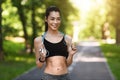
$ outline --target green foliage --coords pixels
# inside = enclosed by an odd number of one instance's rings
[[[15,0],[6,0],[6,2],[4,2],[2,8],[3,6],[3,16],[2,14],[3,20],[4,32],[3,32],[5,36],[10,36],[8,35],[15,36],[23,36],[22,25],[17,12],[17,7],[15,6],[20,6],[21,3],[22,7],[23,9],[24,7],[24,14],[27,20],[27,22],[26,26],[29,36],[31,36],[32,30],[31,16],[32,10],[31,12],[32,6],[35,8],[35,23],[37,30],[37,34],[41,34],[44,30],[44,16],[45,12],[44,14],[46,8],[51,5],[55,5],[59,7],[61,9],[62,19],[62,23],[60,29],[61,31],[66,32],[71,32],[70,34],[72,34],[72,28],[71,20],[68,19],[69,15],[77,15],[76,13],[76,9],[73,7],[69,1],[70,0],[64,0],[66,1],[62,0],[61,1],[59,0],[52,0],[54,1],[46,0],[17,0],[19,1]],[[70,28],[69,29],[69,30],[66,29]],[[62,4],[64,3],[65,5]]]
[[[18,36],[19,35],[18,32],[19,32],[18,29],[16,29],[7,25],[5,26],[4,24],[3,28],[4,26],[3,31],[5,34],[3,34],[4,38],[6,36]]]
[[[6,1],[7,0],[0,0],[0,4]]]
[[[10,4],[10,0],[6,0],[6,2],[4,2],[2,6],[3,10],[2,16],[3,20],[2,21],[3,27],[3,31],[2,31],[5,37],[6,36],[18,36],[20,31],[21,31],[22,28],[21,25],[20,21],[18,20],[18,16],[16,12],[17,10],[17,8],[13,7],[11,3]]]
[[[82,33],[80,34],[85,33],[82,35],[84,39],[85,38],[88,37],[93,36],[98,39],[101,39],[102,35],[102,29],[103,25],[106,21],[107,19],[106,14],[107,16],[107,11],[105,11],[104,7],[105,9],[105,5],[104,4],[100,5],[99,3],[97,7],[96,7],[93,5],[90,10],[89,10],[87,15],[85,17],[85,22],[84,20],[85,27],[82,32]],[[95,5],[95,2],[94,3]]]
[[[120,5],[120,0],[113,0],[115,1],[111,0],[107,0],[107,7],[109,10],[109,14],[107,15],[111,16],[108,18],[112,18],[108,21],[111,23],[111,26],[112,24],[116,31],[116,44],[120,44],[120,36],[119,38],[120,34],[120,24],[119,20],[120,22],[120,17],[119,12],[120,8],[119,3]]]
[[[119,23],[120,19],[119,11],[120,9],[119,3],[120,5],[120,0],[113,0],[115,1],[111,0],[107,0],[106,2],[107,6],[107,9],[109,9],[109,15],[108,13],[109,17],[109,18],[113,18],[108,20],[112,23],[113,26],[114,24],[114,27],[117,27]]]
[[[120,64],[120,53],[119,55],[120,51],[120,46],[119,46],[112,44],[102,44],[101,46],[102,52],[103,50],[104,55],[107,59],[108,65],[109,63],[110,69],[111,69],[113,73],[116,78],[116,80],[120,80],[120,66],[119,68]]]
[[[116,36],[116,32],[114,27],[112,26],[114,25],[110,25],[111,37],[113,39],[117,38],[116,37],[115,34]]]

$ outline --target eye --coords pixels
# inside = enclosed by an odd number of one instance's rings
[[[49,19],[52,20],[54,20],[54,18]]]
[[[56,19],[60,21],[61,19],[62,18],[58,18]]]

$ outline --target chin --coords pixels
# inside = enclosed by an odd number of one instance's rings
[[[57,31],[59,29],[52,29],[53,31]]]
[[[52,30],[56,31],[57,30],[59,29],[57,28],[52,28]]]

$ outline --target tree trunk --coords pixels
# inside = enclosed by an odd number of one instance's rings
[[[105,22],[102,28],[102,39],[104,39],[105,40],[110,38],[110,35],[109,24],[108,22]]]
[[[0,61],[3,60],[4,60],[3,48],[3,44],[2,33],[2,8],[1,4],[2,6],[2,1],[0,1]]]
[[[31,46],[30,54],[31,53],[32,54],[33,53],[34,43],[34,39],[36,36],[36,26],[35,22],[36,24],[35,19],[35,11],[34,4],[32,4],[32,16],[31,14],[32,18],[31,22],[32,24],[32,31],[33,29],[32,33],[33,31],[32,35]]]
[[[120,27],[116,28],[116,44],[119,45],[120,45]]]
[[[24,35],[25,43],[25,51],[28,52],[29,52],[29,45],[28,40],[28,36],[26,28],[26,19],[24,15],[24,12],[21,4],[20,3],[18,7],[17,5],[18,11],[18,12],[20,19],[22,23]]]

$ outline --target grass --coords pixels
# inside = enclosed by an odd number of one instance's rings
[[[115,76],[116,80],[120,80],[120,46],[118,46],[114,44],[102,44],[101,46],[102,52],[103,50],[104,55],[107,59],[107,61],[109,65],[111,70],[112,70],[113,75]]]
[[[24,49],[24,47],[23,43],[17,43],[9,41],[4,41],[4,48],[5,60],[0,62],[0,79],[3,80],[11,80],[15,78],[20,75],[26,71],[30,69],[34,66],[35,66],[35,59],[34,55],[29,55],[25,53],[22,51],[20,51]]]

